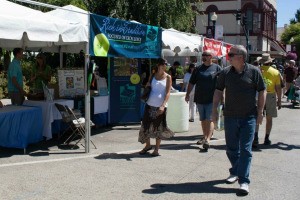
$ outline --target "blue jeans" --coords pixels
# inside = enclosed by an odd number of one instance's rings
[[[227,149],[226,152],[227,156],[230,161],[232,166],[229,170],[230,174],[235,175],[239,177],[239,183],[250,183],[249,176],[252,157],[252,142],[254,138],[255,129],[256,125],[256,116],[252,115],[244,118],[224,117],[225,136]]]

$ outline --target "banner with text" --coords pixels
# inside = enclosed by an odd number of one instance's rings
[[[90,42],[89,47],[91,56],[114,57],[141,58],[157,58],[161,57],[161,53],[162,29],[158,27],[137,23],[122,20],[93,14],[90,14]]]
[[[208,50],[210,50],[212,52],[213,56],[216,56],[221,57],[222,55],[222,41],[217,41],[212,39],[204,38],[204,42],[203,51]]]

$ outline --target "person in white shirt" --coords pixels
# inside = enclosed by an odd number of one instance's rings
[[[189,81],[193,71],[194,71],[195,67],[195,64],[190,64],[188,70],[185,74],[184,76],[183,83],[181,90],[182,92],[186,92],[188,87]],[[195,87],[193,87],[192,91],[190,93],[189,98],[190,96],[189,107],[189,120],[190,122],[194,122],[195,105],[194,98],[195,91]]]
[[[146,146],[139,152],[140,156],[145,154],[152,149],[150,138],[156,138],[156,143],[155,148],[151,155],[152,156],[159,156],[159,153],[158,153],[160,145],[162,139],[166,139],[174,136],[174,132],[169,129],[167,125],[166,117],[167,109],[167,102],[169,98],[172,82],[171,76],[165,72],[166,68],[166,60],[159,58],[158,61],[157,68],[154,74],[150,77],[148,82],[146,86],[151,86],[151,91],[148,99],[147,99],[143,118],[141,127],[139,133],[138,141]]]

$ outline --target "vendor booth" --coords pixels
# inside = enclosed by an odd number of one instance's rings
[[[39,11],[4,0],[0,0],[0,47],[10,50],[17,47],[20,47],[26,50],[39,51],[76,53],[85,48],[88,42],[88,37],[85,27],[80,24],[73,24],[67,21],[60,19]],[[54,102],[40,101],[25,101],[24,106],[7,106],[1,109],[0,118],[1,130],[0,134],[1,142],[0,146],[22,148],[26,148],[27,145],[42,140],[44,135],[48,139],[52,138],[51,122],[60,118],[57,111],[53,106]],[[68,102],[67,104],[72,108],[72,102]]]

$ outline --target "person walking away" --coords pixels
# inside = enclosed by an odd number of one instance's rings
[[[213,98],[216,82],[217,76],[222,69],[220,66],[212,62],[212,55],[211,51],[204,51],[202,54],[202,60],[203,64],[195,69],[192,74],[189,83],[185,98],[186,102],[192,101],[190,98],[190,94],[195,84],[195,92],[194,101],[197,105],[198,110],[199,114],[199,118],[201,122],[202,129],[204,137],[196,143],[199,145],[203,145],[203,147],[206,151],[210,147],[209,143],[214,129],[214,124],[212,120],[212,106]]]
[[[293,83],[294,79],[295,80],[297,76],[297,69],[293,66],[295,66],[295,61],[293,60],[289,60],[289,63],[288,61],[287,66],[284,71],[284,75],[283,79],[284,77],[285,89],[285,93],[286,91],[285,95],[288,96],[290,87]]]
[[[179,89],[176,84],[177,73],[177,69],[180,65],[181,64],[177,61],[176,61],[172,64],[174,65],[170,67],[169,70],[169,75],[171,76],[172,80],[172,86],[174,89],[178,89],[179,91]]]
[[[272,66],[272,61],[275,59],[272,59],[268,53],[263,53],[260,61],[261,65],[261,70],[264,81],[265,84],[267,88],[267,92],[265,105],[266,115],[266,130],[264,142],[264,145],[270,145],[271,143],[270,139],[269,138],[271,132],[272,126],[272,119],[278,116],[276,107],[278,107],[278,110],[281,109],[281,97],[282,93],[281,86],[281,76],[279,71],[273,67]],[[253,143],[253,147],[256,148],[259,142],[258,133],[258,129],[256,130],[255,135]]]
[[[239,193],[246,195],[249,193],[249,187],[250,181],[249,176],[252,157],[252,145],[256,124],[261,124],[263,119],[263,111],[266,95],[266,89],[260,69],[250,64],[246,63],[247,55],[247,51],[245,47],[241,45],[233,45],[228,54],[229,60],[231,65],[222,70],[217,80],[216,88],[213,99],[213,110],[212,117],[213,121],[217,121],[217,109],[218,105],[222,99],[224,91],[225,90],[224,120],[226,147],[226,153],[232,167],[229,169],[230,175],[226,180],[226,183],[233,183],[238,180],[240,187]],[[258,99],[256,103],[256,94],[258,91]]]
[[[22,105],[25,99],[26,92],[24,91],[23,86],[23,77],[21,65],[21,60],[23,57],[23,49],[21,48],[15,48],[13,51],[14,58],[10,64],[9,63],[8,74],[8,93],[11,100],[12,105]]]
[[[172,138],[175,134],[168,128],[166,119],[167,107],[167,102],[169,98],[172,83],[171,76],[165,73],[167,61],[161,58],[158,61],[156,73],[151,76],[154,76],[153,79],[150,77],[151,83],[147,82],[147,86],[150,85],[152,89],[151,90],[149,97],[146,103],[144,115],[139,133],[138,141],[144,144],[145,142],[145,147],[138,153],[143,155],[152,149],[151,143],[150,142],[150,138],[156,138],[156,143],[155,148],[151,155],[152,156],[159,156],[159,150],[160,144],[162,139]]]
[[[195,91],[195,87],[194,86],[191,92],[190,91],[189,100],[189,120],[190,122],[194,122],[195,105],[194,98]],[[189,82],[191,75],[195,68],[195,64],[191,63],[189,66],[188,70],[185,74],[184,76],[183,83],[181,90],[182,92],[186,92],[188,87]]]

